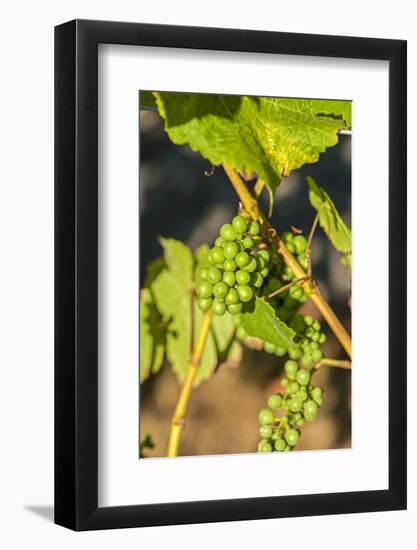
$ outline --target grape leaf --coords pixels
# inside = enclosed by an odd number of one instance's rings
[[[157,309],[150,288],[142,288],[140,294],[140,383],[146,380],[151,374],[156,374],[160,369],[164,362],[166,343],[166,329],[162,323],[161,315]]]
[[[160,114],[165,122],[165,129],[172,141],[179,145],[188,144],[192,150],[197,151],[214,165],[228,164],[242,174],[257,174],[266,184],[272,197],[283,176],[288,176],[292,171],[307,163],[317,162],[320,154],[338,142],[338,131],[350,126],[350,114],[351,102],[299,99],[178,93],[166,92],[155,92],[156,103]]]
[[[190,293],[192,285],[193,257],[188,247],[179,241],[172,239],[160,239],[164,252],[164,257],[167,267],[157,275],[151,286],[157,306],[168,326],[167,343],[167,354],[173,369],[182,381],[187,370],[189,358],[191,324],[190,305]]]
[[[311,205],[317,210],[319,217],[319,224],[335,248],[340,252],[345,254],[347,265],[350,265],[351,243],[351,231],[345,223],[328,194],[322,187],[319,187],[313,178],[308,175],[307,182],[309,189],[309,198]]]
[[[146,269],[146,275],[144,283],[144,287],[150,287],[152,283],[162,270],[166,268],[166,263],[164,257],[159,257],[154,260],[148,263]]]
[[[275,311],[269,303],[263,298],[257,297],[255,304],[255,308],[253,312],[242,314],[242,325],[246,332],[249,336],[258,338],[263,341],[276,345],[278,347],[290,347],[293,343],[293,339],[296,334],[294,330],[281,320],[277,316]]]
[[[148,91],[140,91],[139,94],[139,100],[140,110],[150,110],[154,111],[157,110],[156,101],[154,96],[152,92]]]

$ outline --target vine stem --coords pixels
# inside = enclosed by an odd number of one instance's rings
[[[352,368],[351,363],[350,361],[333,359],[327,358],[323,358],[314,367],[317,371],[320,367],[324,366],[328,366],[340,368],[345,369],[350,369]]]
[[[351,338],[336,315],[322,295],[317,284],[309,283],[307,274],[300,265],[295,257],[289,252],[282,239],[280,239],[277,233],[259,207],[257,200],[252,196],[245,183],[236,171],[228,165],[224,163],[223,167],[228,177],[247,213],[254,219],[260,222],[264,231],[283,257],[284,261],[298,279],[305,279],[302,285],[307,294],[308,294],[350,358],[352,354]]]
[[[197,341],[188,366],[186,377],[182,385],[179,398],[171,420],[171,426],[167,454],[168,457],[174,457],[178,455],[181,439],[185,424],[185,418],[193,386],[194,381],[200,365],[201,359],[207,340],[208,335],[212,320],[212,312],[210,309],[204,316]]]

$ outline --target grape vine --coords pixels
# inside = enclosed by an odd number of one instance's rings
[[[313,384],[314,374],[323,366],[351,369],[351,337],[323,296],[315,279],[311,252],[315,231],[322,229],[341,256],[341,262],[350,269],[351,261],[351,235],[330,197],[311,177],[307,179],[310,203],[313,209],[311,231],[306,235],[294,225],[280,236],[260,207],[258,198],[264,188],[270,194],[270,212],[273,197],[282,177],[307,162],[317,162],[321,153],[337,142],[337,132],[351,126],[350,102],[258,98],[258,103],[245,96],[240,103],[231,97],[202,95],[200,100],[193,95],[157,92],[146,95],[146,100],[164,118],[167,135],[176,144],[188,144],[216,166],[222,166],[237,195],[236,214],[229,222],[222,225],[211,247],[203,246],[193,253],[180,242],[163,240],[164,256],[149,267],[145,287],[141,292],[141,383],[152,374],[156,374],[167,359],[182,384],[171,422],[167,456],[178,456],[193,387],[216,372],[219,362],[242,353],[242,346],[255,347],[279,358],[284,369],[277,382],[280,391],[272,393],[259,413],[259,439],[257,450],[261,453],[294,451],[302,436],[303,426],[317,418],[324,399],[324,389]],[[322,347],[332,332],[347,355],[346,359],[326,357]],[[296,111],[303,123],[291,129],[297,146],[287,150],[282,138],[288,131],[288,114]],[[304,305],[311,300],[322,321],[307,313]],[[253,189],[241,176],[253,172],[258,177]],[[141,443],[141,451],[152,448],[150,439]],[[234,135],[234,142],[226,145],[222,135]],[[276,145],[271,156],[268,146],[273,141]],[[264,133],[257,127],[261,120],[270,122],[262,125]]]

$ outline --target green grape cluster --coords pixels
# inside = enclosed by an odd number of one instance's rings
[[[199,308],[205,312],[211,308],[215,315],[222,315],[227,311],[234,315],[241,313],[253,303],[253,298],[261,293],[271,266],[271,253],[265,248],[260,246],[261,242],[261,228],[257,221],[246,219],[242,216],[238,215],[233,218],[232,222],[222,226],[214,247],[210,249],[208,256],[209,266],[201,270],[200,277],[196,287]]]
[[[304,236],[299,233],[295,234],[295,232],[287,231],[282,234],[282,238],[289,252],[295,256],[303,269],[307,269],[307,258],[306,254],[307,246],[307,241]],[[289,270],[287,273],[287,275],[290,279],[294,277],[293,273]]]
[[[314,319],[309,315],[298,314],[289,322],[289,326],[294,329],[296,333],[293,345],[289,347],[281,346],[277,346],[268,342],[262,342],[263,350],[270,354],[273,354],[279,357],[283,357],[287,355],[291,360],[299,360],[303,367],[309,368],[318,362],[323,358],[323,353],[320,346],[326,341],[326,337],[325,333],[321,331],[321,325],[319,321]],[[243,327],[238,325],[236,335],[239,339],[243,341],[248,337]]]
[[[258,419],[260,425],[259,432],[260,440],[258,446],[258,452],[280,452],[293,450],[300,439],[301,433],[300,428],[304,425],[305,421],[310,422],[314,421],[323,402],[323,388],[312,385],[312,375],[311,371],[300,366],[296,361],[289,359],[284,366],[286,376],[280,381],[285,389],[285,393],[277,393],[269,397],[266,408],[260,410]]]

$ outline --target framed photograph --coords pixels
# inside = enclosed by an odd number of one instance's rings
[[[396,40],[76,20],[55,28],[55,290],[55,523],[76,530],[84,530],[393,510],[406,508],[406,41]]]

